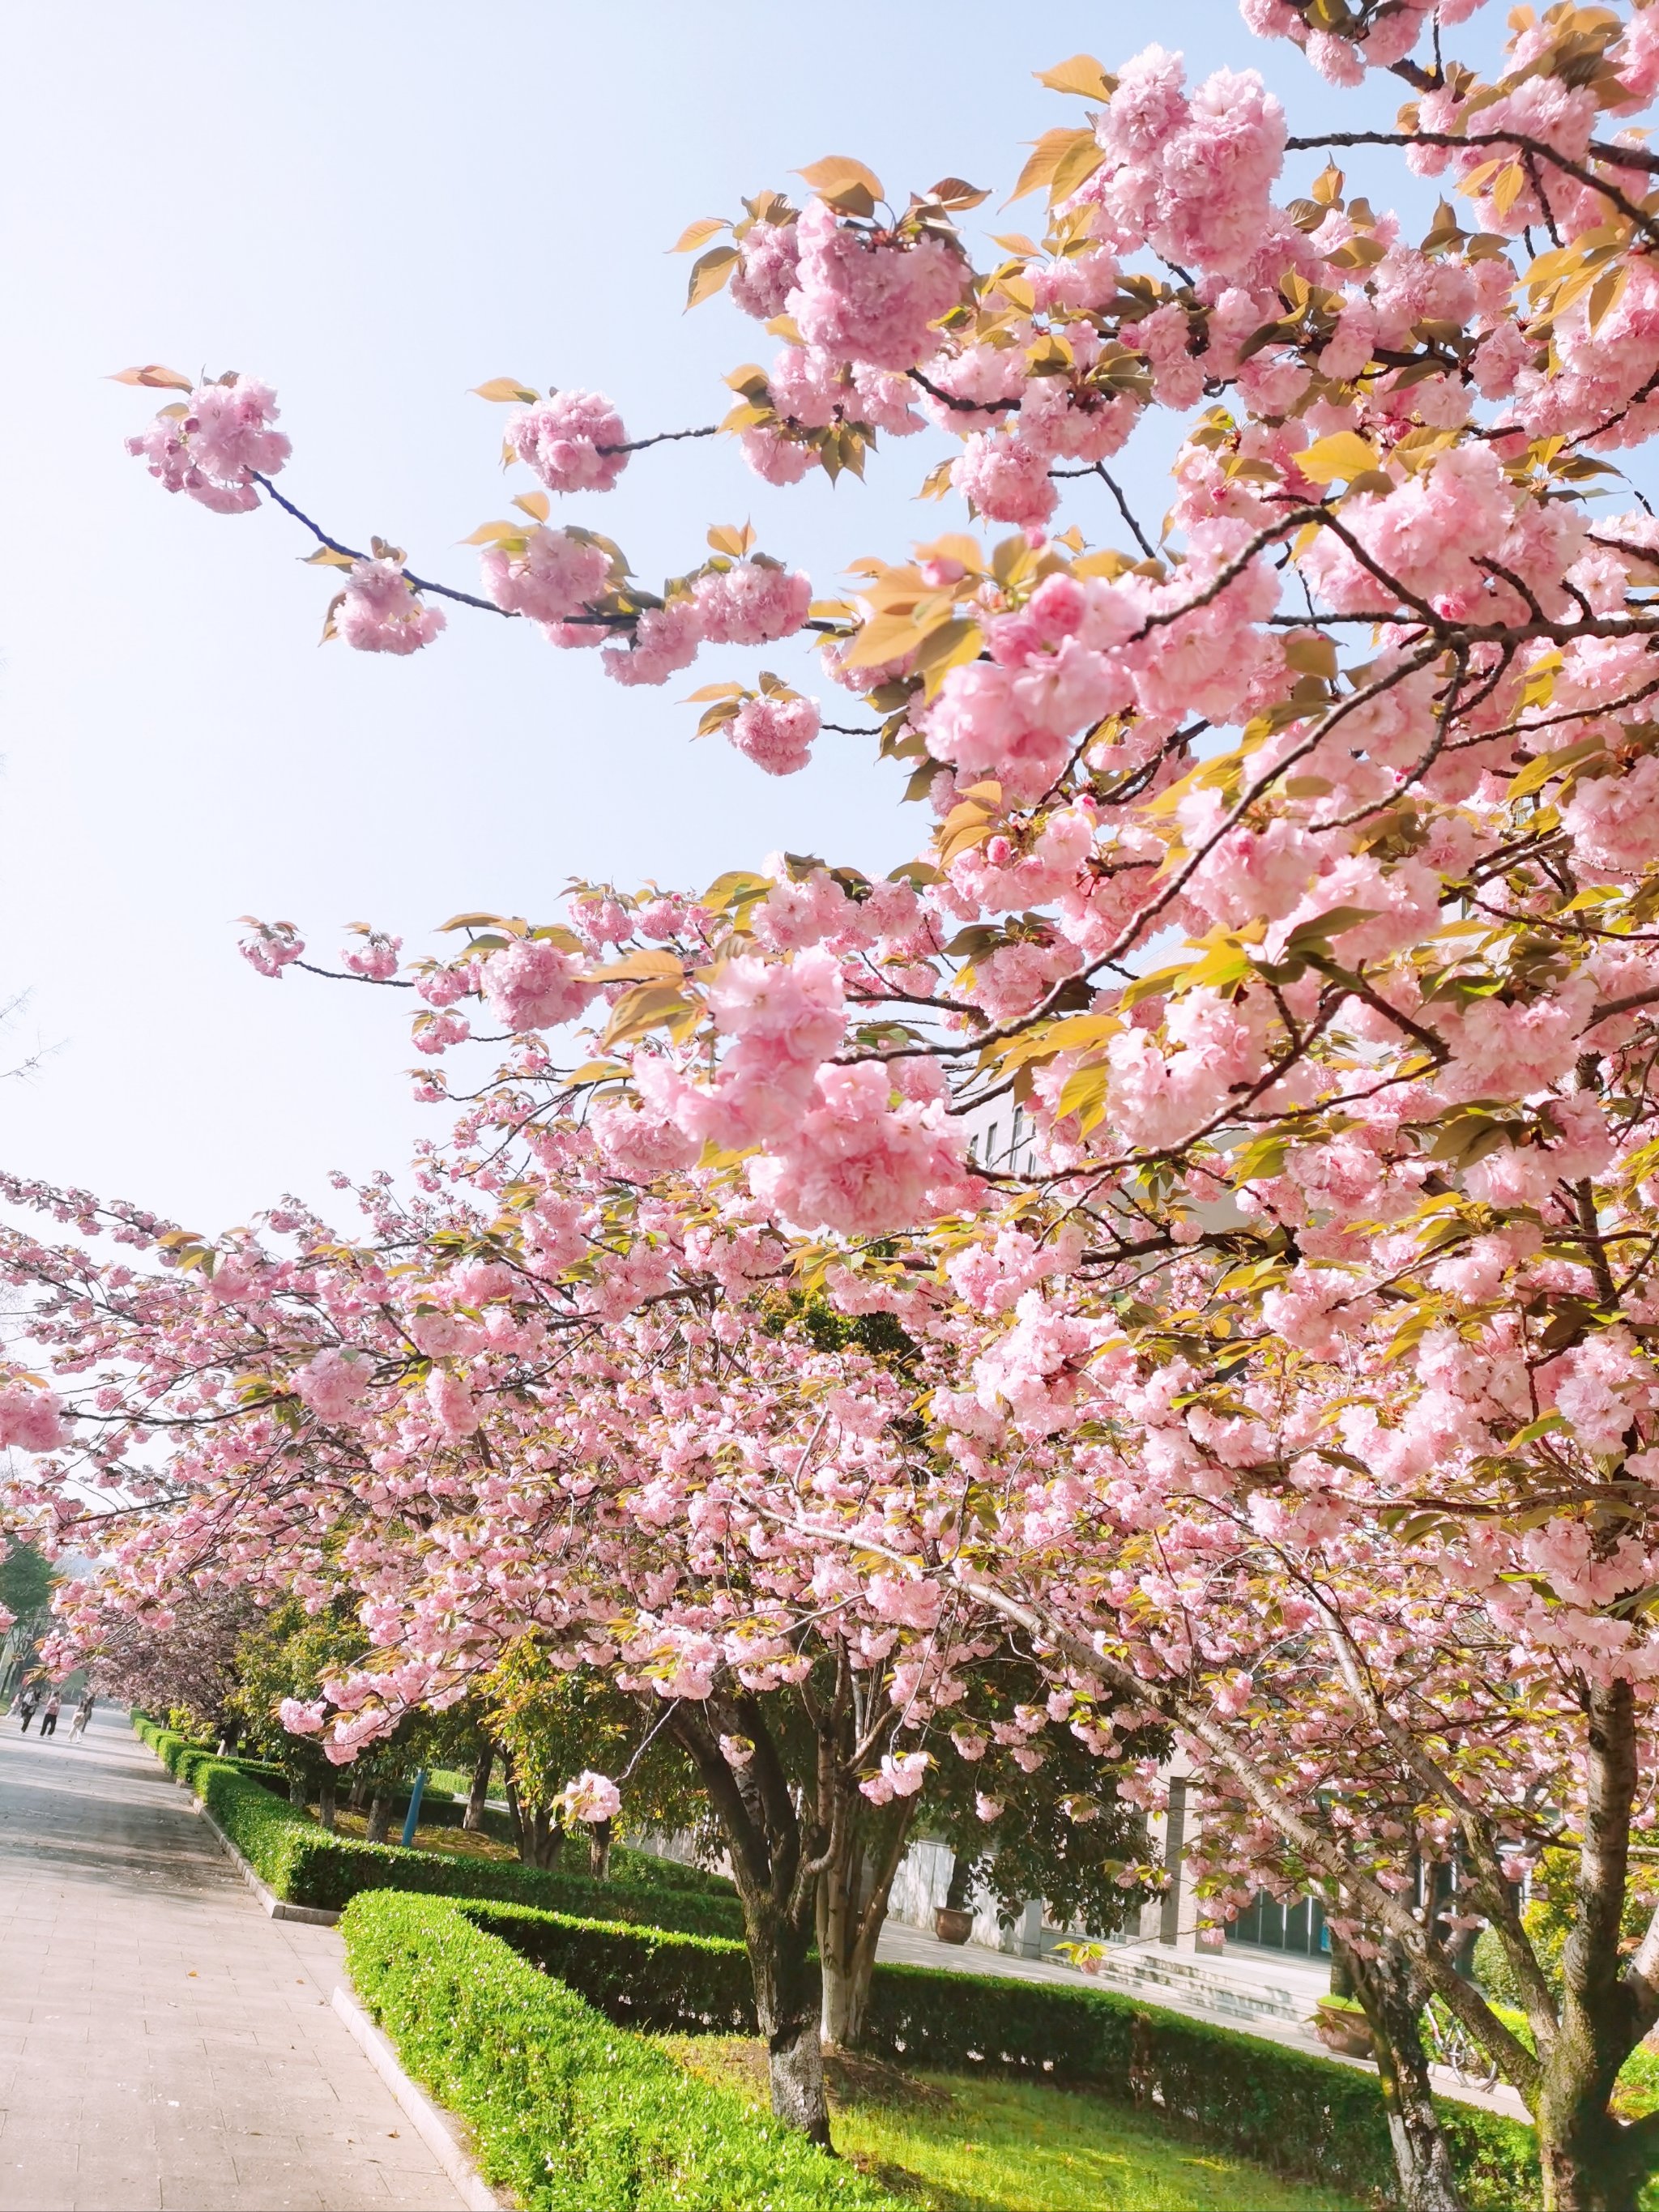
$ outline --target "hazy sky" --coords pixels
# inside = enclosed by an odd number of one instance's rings
[[[1337,101],[1288,47],[1253,41],[1227,0],[942,10],[844,1],[797,46],[794,12],[501,0],[488,9],[391,0],[169,13],[97,1],[10,9],[0,50],[5,309],[0,683],[4,923],[0,991],[33,994],[3,1065],[39,1041],[55,1048],[31,1081],[0,1085],[0,1163],[136,1200],[212,1232],[293,1189],[319,1196],[327,1170],[397,1166],[439,1115],[410,1103],[404,1003],[388,994],[255,977],[234,951],[239,914],[295,919],[331,962],[344,922],[372,919],[419,946],[448,914],[479,905],[549,920],[573,874],[694,886],[781,845],[884,869],[915,850],[924,824],[851,739],[824,738],[807,774],[766,779],[716,739],[693,746],[686,690],[763,657],[722,652],[659,690],[623,691],[527,629],[457,611],[438,645],[403,662],[316,643],[332,579],[297,563],[307,545],[276,513],[223,519],[161,491],[120,444],[149,417],[151,397],[100,380],[130,362],[256,372],[276,385],[295,450],[283,487],[349,541],[391,536],[428,573],[471,584],[475,556],[455,543],[532,480],[497,470],[502,412],[465,393],[494,374],[610,392],[634,435],[719,418],[725,371],[774,344],[724,301],[681,316],[685,263],[665,256],[681,228],[832,150],[867,161],[897,196],[951,173],[994,189],[989,228],[1033,223],[1036,203],[997,216],[1030,138],[1082,111],[1030,76],[1080,48],[1111,63],[1154,40],[1186,49],[1190,67],[1260,66],[1306,128],[1389,118],[1401,88],[1389,81]],[[934,435],[883,447],[868,483],[769,490],[724,441],[639,455],[608,499],[565,501],[562,516],[617,537],[647,583],[696,564],[708,523],[754,519],[764,548],[805,565],[827,592],[848,560],[965,524],[960,503],[915,507],[912,492],[946,447]],[[764,657],[812,689],[811,662],[777,647]],[[1147,463],[1131,462],[1149,514],[1165,504]]]

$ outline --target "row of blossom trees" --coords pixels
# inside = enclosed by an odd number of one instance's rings
[[[1223,1917],[1257,1885],[1320,1893],[1387,2046],[1402,2191],[1413,2205],[1456,2203],[1414,2022],[1431,1991],[1496,2057],[1534,2115],[1552,2208],[1632,2206],[1659,2131],[1611,2110],[1619,2068],[1659,2015],[1659,1921],[1625,1936],[1632,1855],[1652,1823],[1659,1553],[1656,1263],[1659,531],[1636,481],[1659,408],[1659,164],[1634,122],[1659,85],[1659,9],[1522,9],[1492,74],[1443,52],[1471,0],[1246,0],[1253,28],[1297,40],[1333,84],[1389,69],[1413,94],[1395,129],[1296,136],[1258,80],[1147,50],[1115,75],[1079,55],[1044,80],[1091,105],[1038,142],[1016,189],[1047,198],[1044,234],[1003,233],[977,266],[957,222],[985,196],[951,178],[899,204],[854,160],[814,163],[801,209],[774,191],[688,230],[694,302],[723,288],[780,343],[720,424],[635,440],[601,397],[488,383],[534,487],[480,532],[482,588],[465,592],[333,536],[277,487],[290,456],[265,386],[129,373],[184,392],[134,444],[164,483],[222,511],[285,508],[343,577],[329,625],[349,646],[410,653],[436,639],[447,604],[533,623],[623,683],[662,684],[711,643],[775,649],[804,635],[935,820],[927,851],[889,877],[782,857],[680,896],[592,885],[557,920],[459,917],[459,949],[404,962],[398,939],[366,933],[344,972],[412,990],[428,1097],[480,1010],[511,1042],[404,1204],[379,1188],[355,1243],[294,1207],[219,1245],[71,1194],[9,1192],[164,1255],[161,1273],[13,1235],[7,1271],[35,1288],[56,1404],[24,1378],[0,1398],[0,1437],[47,1451],[15,1502],[67,1533],[89,1472],[120,1492],[106,1603],[164,1608],[180,1576],[359,1597],[374,1656],[289,1717],[348,1759],[522,1633],[659,1703],[722,1820],[748,1915],[780,2111],[823,2130],[804,1949],[816,1892],[865,1802],[913,1795],[1004,1638],[1042,1673],[1044,1696],[960,1733],[955,1756],[1060,1731],[1113,1769],[1169,1731],[1198,1778],[1204,1891]],[[933,430],[947,448],[923,489],[967,500],[973,525],[860,569],[838,599],[723,528],[698,568],[647,592],[609,538],[550,520],[553,499],[598,495],[661,437],[730,433],[768,482],[863,469],[877,441]],[[705,720],[771,774],[799,768],[823,725],[814,698],[764,672],[704,690]],[[1422,237],[1350,190],[1334,149],[1387,149],[1449,188]],[[1559,1969],[1534,1945],[1516,1886],[1547,1851],[1577,1868]],[[1164,425],[1173,452],[1162,526],[1137,517],[1108,464]],[[1527,2018],[1516,2031],[1457,1969],[1471,1917],[1492,1927]],[[1030,1174],[969,1155],[972,1117],[1012,1098],[1037,1132]],[[789,1688],[822,1755],[812,1789],[792,1784],[758,1704]],[[902,1353],[813,1338],[810,1304],[899,1333]],[[265,973],[309,964],[297,929],[270,924],[246,948]],[[1423,1869],[1451,1864],[1457,1910],[1436,1915]]]

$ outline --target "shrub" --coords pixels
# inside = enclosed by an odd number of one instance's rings
[[[1023,2075],[1160,2108],[1214,2142],[1265,2165],[1379,2199],[1393,2194],[1394,2171],[1382,2100],[1374,2075],[1141,2003],[1117,1992],[887,1964],[875,1969],[863,2040],[866,2047],[910,2067]],[[504,1941],[526,1969],[540,1967],[620,2025],[664,2031],[753,2030],[752,1991],[738,1927],[691,1924],[708,1916],[736,1920],[735,1900],[576,1879],[328,1838],[286,1803],[210,1757],[192,1768],[210,1809],[271,1887],[298,1903],[331,1903],[371,1890],[434,1891],[480,1899],[465,1910],[474,1935]],[[1470,2212],[1513,2212],[1540,2201],[1539,2163],[1532,2130],[1505,2117],[1447,2099],[1438,2107]],[[173,1766],[194,1746],[156,1730],[156,1747]],[[404,1929],[450,1925],[435,1920],[406,1920]],[[483,1886],[492,1875],[512,1877],[514,1888]],[[536,2204],[581,2201],[540,2196]]]
[[[614,1847],[611,1856],[611,1879],[619,1877],[631,1886],[690,1891],[722,1898],[735,1898],[735,1887],[727,1876],[658,1855],[627,1846]]]
[[[472,1923],[507,1943],[524,1959],[565,1984],[618,2025],[658,2033],[751,2034],[757,2032],[751,1977],[745,1946],[730,1940],[483,1902],[465,1907]]]
[[[354,1984],[414,2075],[475,2129],[483,2171],[534,2212],[898,2212],[897,2201],[724,2088],[698,2080],[640,2038],[619,2032],[572,1990],[538,1971],[487,1929],[486,1913],[428,1899],[384,1893],[355,1899],[342,1924]]]
[[[583,1875],[536,1870],[520,1864],[376,1845],[325,1832],[274,1790],[246,1777],[238,1765],[169,1730],[140,1721],[137,1730],[170,1769],[193,1789],[225,1834],[270,1889],[287,1903],[337,1911],[364,1889],[396,1889],[455,1897],[493,1899],[618,1923],[638,1923],[698,1935],[740,1937],[743,1920],[735,1896],[596,1881]]]
[[[1279,2170],[1302,2173],[1361,2196],[1389,2197],[1394,2189],[1394,2168],[1380,2090],[1373,2075],[1155,2008],[1108,1990],[1065,1987],[888,1965],[874,1973],[864,2042],[911,2065],[1036,2075],[1158,2106],[1239,2154]],[[1539,2201],[1540,2183],[1534,2133],[1522,2123],[1452,2100],[1440,2100],[1439,2110],[1471,2212],[1509,2212]]]
[[[904,2065],[962,2073],[994,2069],[1158,2107],[1216,2143],[1278,2170],[1324,2181],[1361,2199],[1392,2197],[1394,2167],[1381,2096],[1375,2075],[1143,2004],[1115,1992],[885,1964],[876,1967],[862,2045]],[[618,2024],[691,2033],[725,2027],[753,2033],[755,2016],[742,1947],[483,1905],[465,1908],[471,1919],[569,1985]],[[1439,2110],[1471,2212],[1513,2212],[1540,2201],[1540,2179],[1534,2134],[1524,2124],[1446,2100]]]

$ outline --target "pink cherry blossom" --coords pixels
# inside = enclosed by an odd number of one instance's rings
[[[70,1440],[59,1399],[50,1391],[14,1382],[0,1384],[0,1449],[13,1448],[36,1454],[56,1451]]]
[[[586,1769],[567,1784],[558,1802],[567,1818],[592,1825],[611,1820],[621,1812],[622,1802],[621,1793],[613,1779]]]
[[[447,625],[443,610],[425,601],[397,564],[384,559],[355,561],[332,617],[334,629],[344,641],[356,650],[406,655],[431,642]]]
[[[489,956],[481,970],[481,989],[494,1017],[515,1033],[556,1026],[576,1018],[590,1005],[598,987],[585,981],[583,960],[543,939],[524,938]]]
[[[743,560],[725,569],[710,569],[698,578],[695,591],[702,639],[712,644],[757,645],[781,639],[798,631],[805,619],[811,596],[811,580],[805,574],[759,560]]]
[[[724,727],[730,744],[768,775],[782,775],[797,773],[809,763],[811,746],[821,728],[820,711],[815,700],[800,696],[776,699],[762,695],[748,700]]]
[[[599,393],[568,389],[515,413],[507,422],[507,441],[550,492],[606,491],[613,487],[629,461],[623,423],[611,403]]]
[[[637,618],[630,642],[607,644],[601,658],[606,675],[623,685],[659,685],[694,660],[702,635],[701,613],[696,600],[682,599],[642,611]]]
[[[600,547],[577,532],[537,526],[527,531],[522,552],[495,544],[485,548],[481,557],[485,588],[497,605],[544,624],[560,624],[599,599],[607,588],[611,557]]]

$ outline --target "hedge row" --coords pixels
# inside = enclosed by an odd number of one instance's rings
[[[1395,2171],[1380,2090],[1374,2075],[1147,2005],[1117,1992],[886,1965],[875,1973],[863,2040],[910,2065],[963,2070],[983,2065],[1012,2074],[1036,2075],[1153,2105],[1256,2162],[1368,2197],[1392,2196]],[[1437,2100],[1450,2153],[1472,2212],[1512,2212],[1540,2201],[1541,2182],[1534,2130],[1522,2124],[1457,2100]]]
[[[472,1899],[493,1899],[603,1920],[678,1929],[693,1935],[741,1938],[742,1916],[736,1897],[590,1879],[585,1875],[537,1870],[513,1863],[378,1845],[326,1832],[285,1798],[209,1749],[136,1716],[134,1726],[171,1771],[191,1788],[242,1856],[277,1896],[290,1904],[339,1911],[363,1890],[390,1889]]]
[[[863,2043],[908,2067],[1024,2075],[1158,2107],[1215,2142],[1258,2162],[1377,2200],[1393,2194],[1393,2166],[1380,2093],[1374,2075],[1141,2003],[1112,1990],[884,1965],[875,1971]],[[504,1941],[544,1992],[564,1983],[619,2026],[657,2030],[754,2032],[748,1963],[735,1926],[710,1928],[709,1917],[736,1921],[735,1901],[580,1879],[330,1838],[280,1798],[185,1740],[145,1725],[141,1730],[174,1771],[186,1774],[221,1825],[272,1888],[295,1903],[339,1905],[368,1891],[421,1891],[471,1899],[462,1910],[386,1895],[353,1905],[345,1923],[392,1931],[418,1948],[435,1931],[471,1956],[469,1943]],[[1441,2114],[1471,2212],[1513,2212],[1540,2202],[1539,2167],[1533,2131],[1504,2116],[1446,2100]],[[543,2063],[533,2051],[514,2061],[507,2111],[488,2122],[508,2145],[543,2140],[523,2069]],[[410,1994],[400,2015],[425,2047],[448,2049],[447,2026]],[[463,2036],[453,2062],[485,2105],[489,2069],[472,2069]],[[578,2194],[526,2199],[549,2205],[588,2202]],[[484,2126],[473,2106],[444,2091],[445,2100]],[[625,2197],[592,2198],[595,2204],[633,2205]]]
[[[615,1845],[611,1855],[611,1880],[631,1887],[680,1891],[735,1901],[735,1887],[726,1876],[626,1845]],[[277,1761],[210,1752],[208,1747],[149,1721],[136,1712],[132,1721],[147,1740],[166,1738],[188,1747],[198,1764],[203,1758],[216,1759],[279,1796],[288,1796],[290,1779]],[[461,1827],[466,1813],[466,1799],[430,1783],[424,1787],[421,1808],[421,1826]],[[514,1841],[511,1815],[495,1806],[484,1807],[482,1831],[494,1841],[510,1844]],[[400,1824],[410,1803],[410,1790],[405,1784],[392,1791],[392,1825]],[[561,1875],[562,1880],[586,1880],[573,1870]]]
[[[520,1956],[568,1986],[619,2025],[655,2033],[754,2034],[756,2031],[752,1978],[745,1948],[739,1942],[665,1929],[482,1901],[462,1907],[476,1927],[508,1943]]]
[[[1025,2075],[1158,2108],[1212,2142],[1264,2166],[1352,2192],[1357,2199],[1388,2200],[1394,2192],[1394,2166],[1381,2094],[1374,2075],[1146,2005],[1114,1991],[885,1964],[876,1968],[861,2045],[910,2068]],[[619,2025],[669,2032],[756,2032],[746,1955],[736,1942],[583,1921],[510,1906],[465,1905],[466,1917],[570,1987]],[[1535,2137],[1525,2124],[1452,2100],[1440,2102],[1441,2117],[1471,2212],[1517,2212],[1540,2201]]]
[[[342,1923],[352,1983],[397,2047],[402,2062],[441,2102],[472,2124],[485,2178],[510,2190],[530,2212],[900,2212],[898,2201],[722,2087],[698,2080],[641,2038],[617,2032],[603,2015],[486,1930],[484,1913],[428,1899],[385,1893],[355,1899]],[[595,1934],[638,1943],[638,1931],[606,1928]]]

